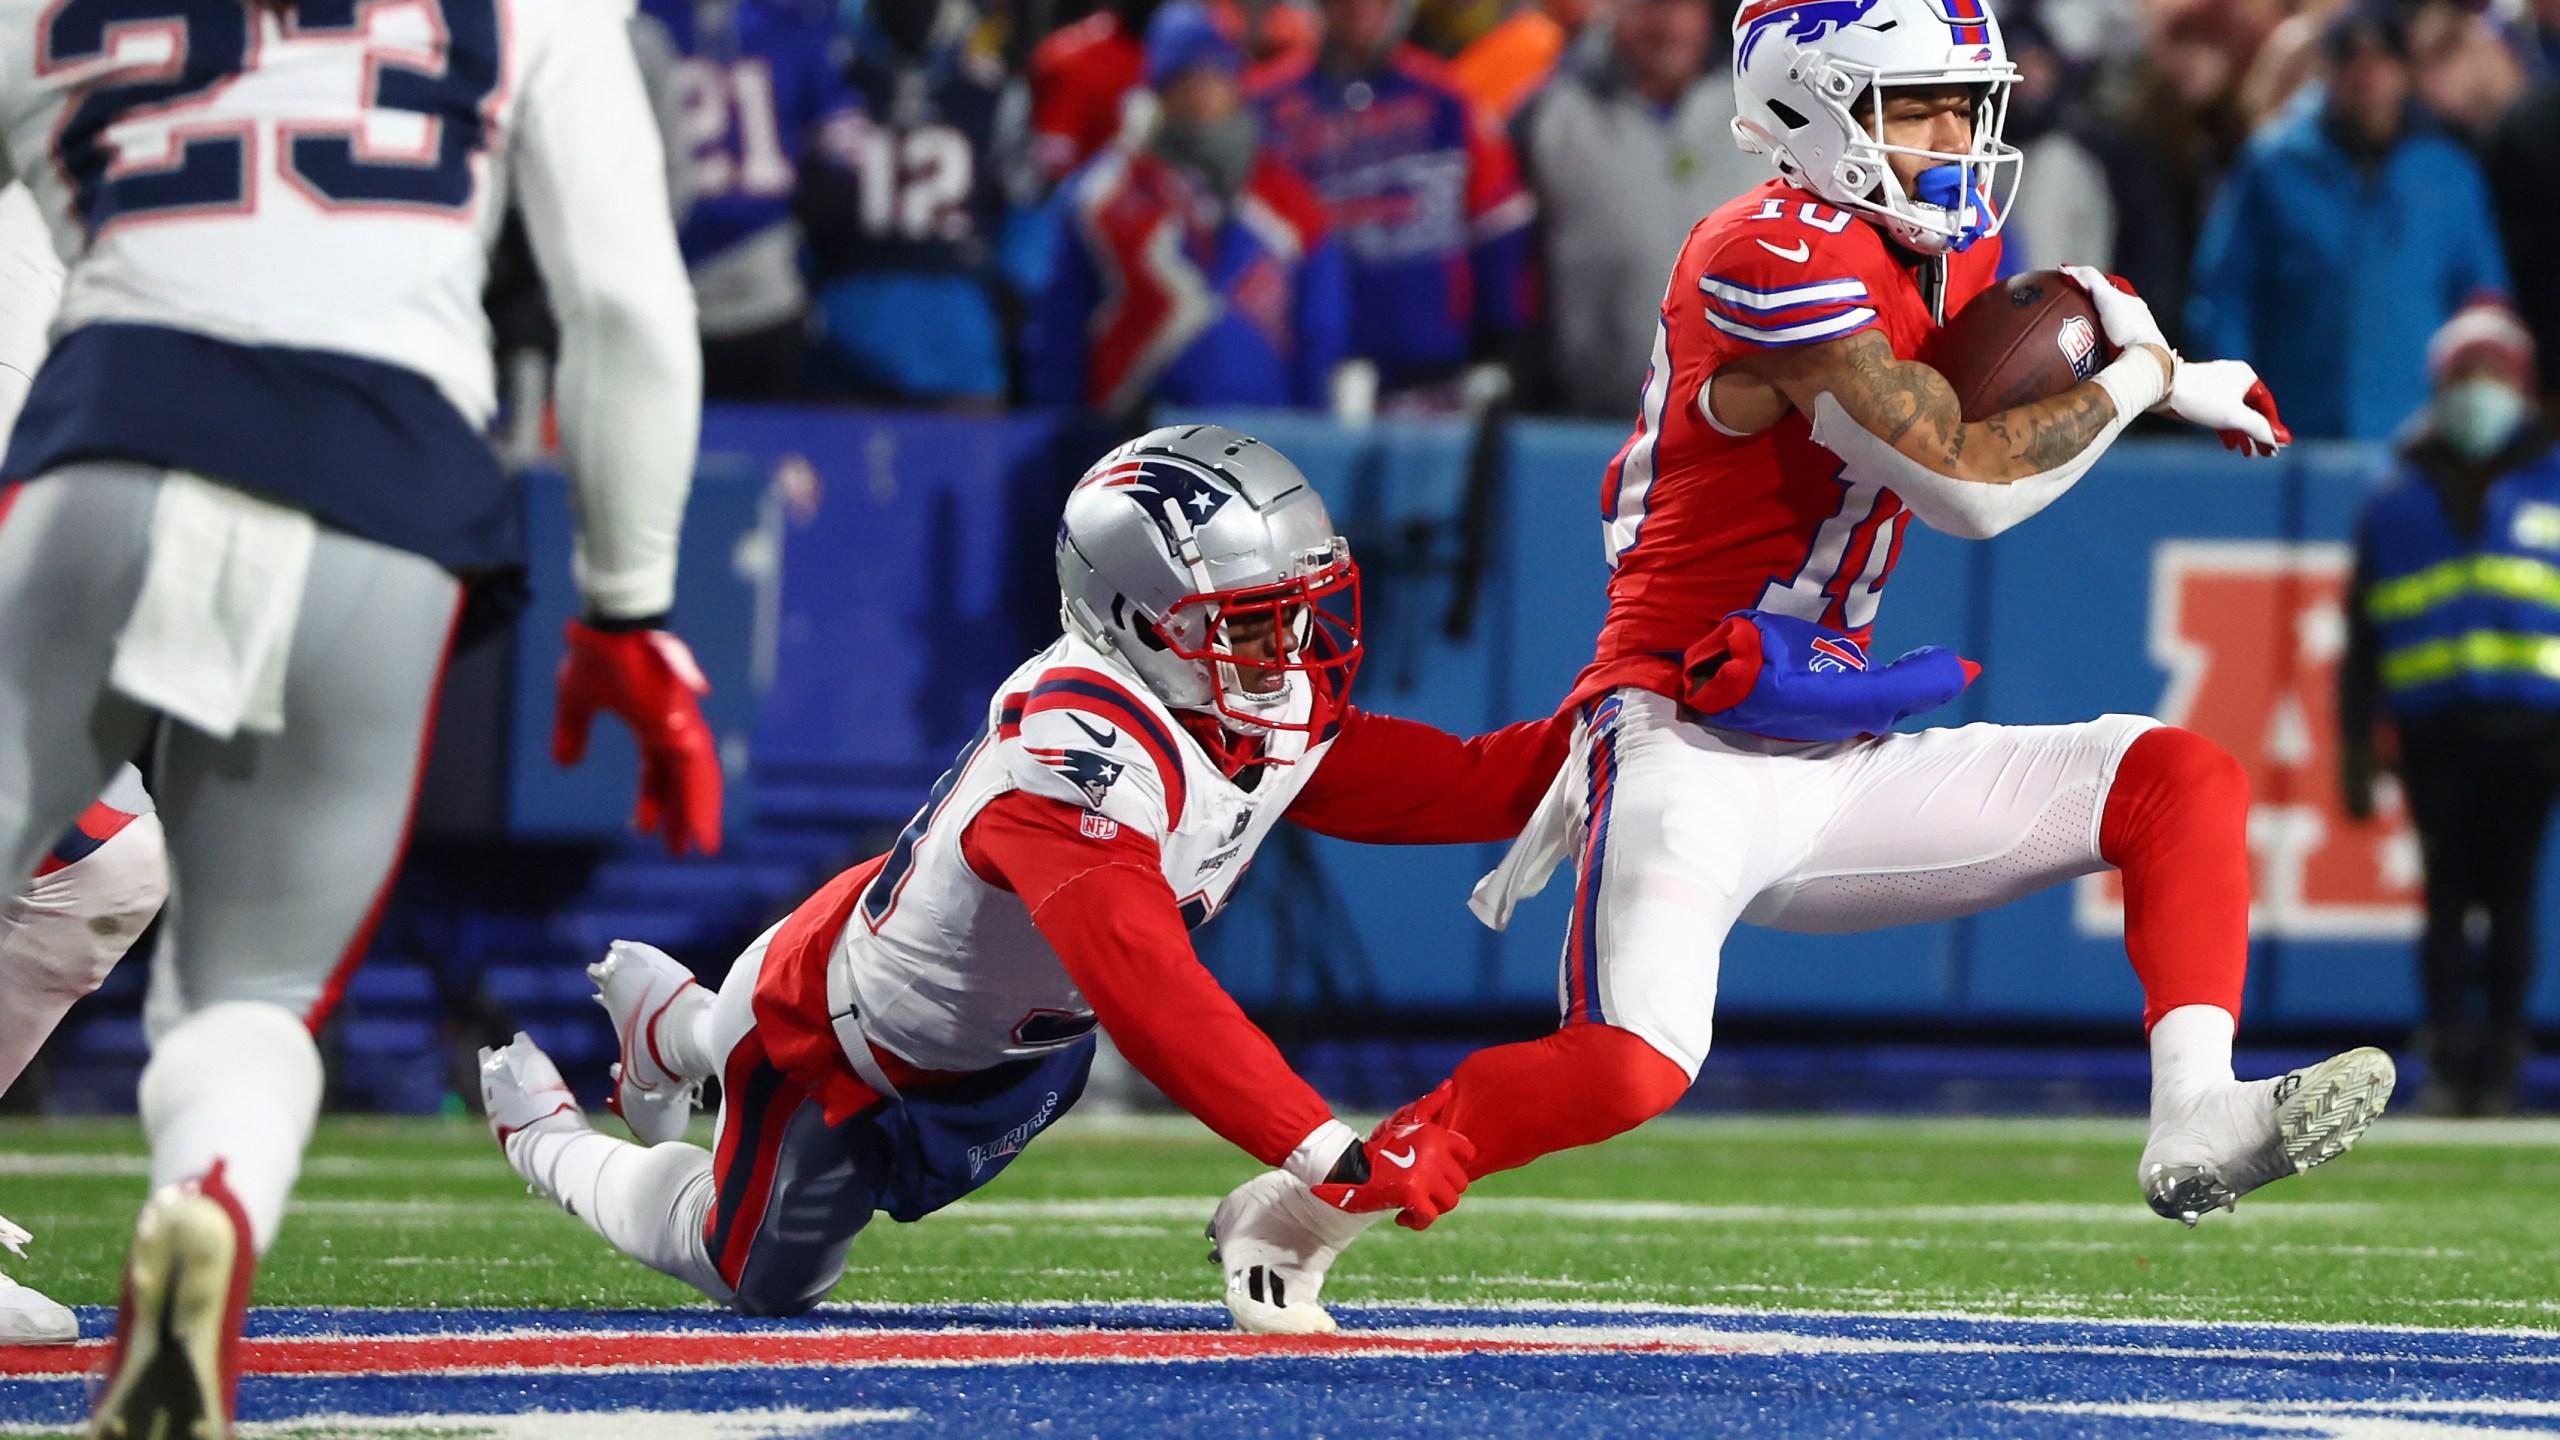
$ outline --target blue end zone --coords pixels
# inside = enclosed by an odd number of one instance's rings
[[[2259,1435],[2444,1436],[2560,1433],[2560,1335],[2514,1332],[1897,1316],[1640,1308],[1343,1306],[1337,1313],[1351,1333],[1450,1353],[1203,1357],[1200,1342],[1226,1327],[1222,1309],[1192,1305],[829,1307],[797,1322],[750,1322],[709,1310],[624,1312],[294,1310],[257,1312],[251,1336],[292,1339],[513,1336],[698,1333],[708,1348],[730,1337],[859,1332],[900,1342],[967,1331],[1038,1347],[1068,1333],[1164,1341],[1164,1358],[765,1365],[572,1371],[253,1375],[241,1387],[244,1423],[320,1416],[496,1417],[638,1410],[719,1417],[718,1435],[1346,1434],[1380,1426],[1399,1436],[1583,1435],[1604,1432],[1823,1437],[1999,1437]],[[76,1379],[0,1379],[0,1430],[77,1422],[85,1399]],[[83,1331],[102,1332],[112,1317],[90,1312]]]

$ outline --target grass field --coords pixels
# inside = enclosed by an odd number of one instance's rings
[[[1661,1121],[1615,1143],[1489,1179],[1427,1236],[1381,1227],[1337,1269],[1327,1299],[1430,1302],[1571,1301],[2101,1317],[2560,1328],[2560,1125],[2532,1122],[2467,1127],[2385,1119],[2357,1152],[2187,1231],[2147,1213],[2130,1178],[2140,1134],[2135,1122],[1775,1118]],[[257,1302],[272,1305],[623,1307],[689,1304],[692,1292],[626,1262],[511,1177],[476,1124],[337,1119],[321,1127],[288,1228],[258,1277]],[[1217,1196],[1252,1172],[1252,1163],[1185,1119],[1068,1119],[977,1198],[911,1227],[879,1222],[858,1243],[838,1301],[1209,1300],[1217,1284],[1199,1231]],[[38,1233],[33,1258],[9,1270],[68,1303],[112,1304],[123,1241],[143,1186],[141,1145],[130,1121],[0,1124],[0,1211]]]

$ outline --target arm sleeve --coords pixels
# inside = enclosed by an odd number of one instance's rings
[[[1518,834],[1544,795],[1566,755],[1572,727],[1562,716],[1528,721],[1465,741],[1423,723],[1350,709],[1315,774],[1289,807],[1288,818],[1317,833],[1360,842],[1426,844],[1506,840]]]
[[[1330,1109],[1199,963],[1161,870],[1156,844],[1130,830],[1101,841],[1083,834],[1083,816],[1072,806],[1014,790],[981,809],[964,836],[964,855],[981,878],[1014,891],[1101,1023],[1137,1070],[1208,1127],[1268,1165],[1281,1165],[1333,1118]]]
[[[554,394],[579,528],[573,568],[590,610],[611,619],[662,615],[673,602],[678,537],[698,438],[701,378],[693,299],[672,224],[662,146],[623,23],[621,9],[608,0],[571,0],[526,76],[515,150],[521,210],[563,338]]]

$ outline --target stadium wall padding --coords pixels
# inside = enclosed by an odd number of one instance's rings
[[[2240,756],[2251,772],[2260,901],[2249,1001],[2253,1020],[2323,1025],[2400,1024],[2415,1015],[2416,851],[2395,802],[2371,828],[2347,823],[2335,797],[2332,681],[2351,524],[2383,456],[2368,447],[2302,445],[2275,462],[2244,462],[2203,441],[2125,442],[2052,510],[1998,540],[1972,545],[1920,530],[1909,537],[1877,627],[1880,652],[1944,643],[1985,665],[1983,679],[1933,722],[2059,723],[2119,710],[2190,724]],[[1110,437],[1053,415],[967,416],[716,406],[708,411],[675,620],[713,679],[710,712],[732,773],[731,824],[902,819],[977,725],[993,684],[1056,627],[1045,554],[1063,488]],[[1455,420],[1397,420],[1354,431],[1306,414],[1222,415],[1290,454],[1326,496],[1363,569],[1370,652],[1358,684],[1362,703],[1469,733],[1548,710],[1589,656],[1607,582],[1597,515],[1601,471],[1625,437],[1618,425],[1515,420],[1483,455],[1475,428]],[[1498,847],[1396,850],[1305,838],[1267,848],[1239,900],[1199,938],[1230,987],[1264,1005],[1345,1002],[1437,1009],[1551,1004],[1567,883],[1554,884],[1499,936],[1476,925],[1462,901]],[[1726,946],[1720,993],[1728,1014],[2105,1023],[2139,1013],[2108,880],[2067,885],[1981,918],[1845,938],[1737,931]],[[628,741],[616,733],[583,771],[562,774],[547,761],[549,681],[569,600],[567,497],[555,478],[527,487],[539,596],[518,632],[509,811],[516,834],[553,837],[618,834],[630,800]],[[2534,1000],[2541,1022],[2560,1023],[2560,966],[2544,965]]]

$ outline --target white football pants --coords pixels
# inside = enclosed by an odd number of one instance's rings
[[[1676,702],[1642,690],[1620,689],[1587,706],[1562,783],[1579,803],[1570,835],[1575,887],[1558,993],[1567,1023],[1601,1022],[1632,1030],[1695,1075],[1709,1049],[1722,943],[1736,921],[1797,933],[1848,933],[1973,914],[2108,866],[2098,851],[2103,802],[2125,750],[2158,721],[2116,714],[2078,725],[2017,727],[1982,724],[1819,745],[1771,741],[1681,720]]]

